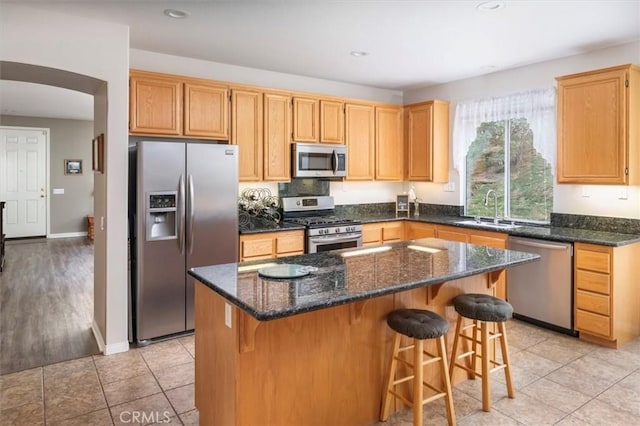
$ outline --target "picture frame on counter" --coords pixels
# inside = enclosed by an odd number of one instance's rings
[[[64,168],[65,175],[82,175],[83,172],[82,167],[82,160],[78,159],[66,159],[64,160],[65,170]]]
[[[406,213],[406,216],[409,217],[410,209],[409,195],[407,194],[398,194],[396,197],[396,217],[399,217],[399,214],[403,214]]]

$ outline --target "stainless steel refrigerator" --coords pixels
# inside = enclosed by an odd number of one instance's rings
[[[220,144],[158,141],[139,141],[130,147],[129,217],[131,265],[131,341],[141,342],[194,329],[194,281],[187,273],[188,268],[238,261],[238,224],[237,205],[238,183],[238,146]]]

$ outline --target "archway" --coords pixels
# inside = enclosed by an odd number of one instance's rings
[[[59,87],[88,94],[94,96],[94,134],[105,128],[106,116],[108,110],[107,95],[107,82],[102,80],[84,75],[58,69],[16,62],[0,61],[0,79],[35,83]],[[107,306],[106,285],[97,286],[96,283],[106,281],[100,274],[104,274],[107,253],[104,233],[97,233],[95,242],[94,257],[94,277],[93,320],[92,329],[101,351],[105,350],[101,329],[105,329]],[[106,176],[96,174],[94,178],[94,212],[104,212],[106,208]]]

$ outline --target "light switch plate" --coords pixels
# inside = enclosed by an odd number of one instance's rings
[[[56,195],[63,195],[65,192],[64,188],[53,188],[53,194]]]
[[[454,192],[455,190],[455,182],[446,182],[448,183],[444,184],[443,191],[446,192]]]
[[[582,197],[587,198],[591,196],[591,192],[589,187],[585,186],[583,186],[582,189]]]

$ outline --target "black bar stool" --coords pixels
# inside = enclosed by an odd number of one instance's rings
[[[512,381],[507,343],[505,322],[512,316],[513,308],[508,302],[492,296],[483,294],[464,294],[453,298],[453,304],[459,315],[457,320],[456,331],[452,350],[450,368],[450,378],[452,379],[455,366],[464,369],[474,378],[479,375],[482,379],[482,409],[486,412],[490,411],[491,402],[490,387],[490,374],[498,370],[504,369],[507,388],[509,398],[515,397]],[[489,343],[495,339],[499,339],[502,356],[502,363],[489,358]],[[457,356],[457,352],[460,339],[471,341],[471,349]],[[497,323],[498,332],[489,332],[489,323]],[[471,356],[470,365],[463,365],[457,361]],[[481,373],[476,372],[477,357],[481,358]],[[473,320],[470,324],[464,325],[464,318]],[[481,345],[481,354],[478,353],[477,345]],[[466,334],[466,330],[471,330],[471,335]],[[478,331],[480,331],[480,336],[478,339]]]
[[[449,425],[455,425],[455,417],[444,337],[449,329],[449,322],[437,314],[428,310],[408,309],[393,310],[387,317],[387,323],[396,333],[394,339],[388,378],[383,397],[380,420],[384,421],[388,419],[392,397],[398,398],[413,409],[413,426],[423,426],[423,404],[444,397],[446,401],[446,411]],[[424,381],[424,366],[436,362],[440,363],[442,379],[444,389],[439,389]],[[413,402],[395,391],[395,385],[413,380]],[[399,379],[395,379],[398,360],[413,369],[413,374]],[[424,339],[437,339],[437,356],[424,350]],[[413,349],[413,363],[409,362],[400,357],[398,353]],[[423,385],[438,393],[425,399],[423,397]],[[413,338],[412,344],[402,347],[400,346],[402,335]],[[424,354],[429,357],[425,361]]]

